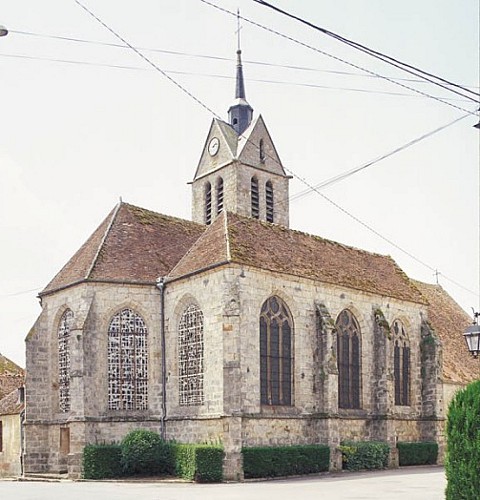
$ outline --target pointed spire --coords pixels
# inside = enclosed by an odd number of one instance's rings
[[[253,116],[253,110],[246,100],[245,86],[244,82],[242,61],[241,60],[240,35],[241,26],[240,23],[240,14],[238,9],[237,12],[237,61],[236,76],[235,101],[228,111],[230,124],[240,136],[250,124]]]

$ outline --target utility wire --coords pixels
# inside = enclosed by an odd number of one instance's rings
[[[405,93],[347,87],[331,86],[312,83],[307,83],[286,81],[267,79],[255,79],[253,78],[248,81],[261,83],[296,86],[302,87],[354,92],[358,92],[370,94],[375,94],[419,98],[424,97]],[[77,65],[81,65],[119,69],[142,71],[151,71],[151,68],[100,63],[85,61],[72,60],[34,56],[19,54],[8,54],[0,53],[0,57],[42,61]],[[233,76],[206,73],[184,71],[172,70],[164,70],[166,74],[170,74],[196,76],[234,80]],[[449,100],[462,101],[461,99],[449,98]]]
[[[336,56],[321,50],[297,39],[268,27],[241,15],[239,15],[240,18],[249,23],[264,30],[288,40],[294,43],[309,49],[340,62],[341,62],[359,70],[382,79],[406,89],[442,103],[464,112],[477,116],[478,112],[473,112],[434,96],[404,84],[389,77],[380,74]],[[229,15],[237,17],[237,14],[234,12],[219,6],[207,0],[198,0],[201,2]]]
[[[379,78],[374,75],[337,70],[333,70],[310,67],[287,64],[281,64],[263,61],[243,59],[243,64],[247,64],[295,70],[299,71],[327,73],[330,74],[352,76],[366,78]],[[125,49],[129,48],[124,45],[116,43],[98,41],[75,37],[70,37],[15,30],[9,30],[9,33],[20,35],[37,37],[53,39],[78,43],[90,44]],[[194,53],[147,47],[136,47],[138,50],[162,53],[170,55],[199,58],[231,62],[236,60],[232,58],[203,54]],[[425,80],[408,78],[392,77],[395,80],[416,83],[427,83]],[[135,67],[131,69],[141,69]],[[398,94],[402,96],[407,94]]]
[[[273,10],[325,34],[360,51],[383,61],[384,62],[423,79],[428,82],[441,87],[462,96],[470,99],[475,102],[478,102],[479,94],[468,89],[458,84],[449,81],[440,77],[424,71],[418,68],[398,60],[392,57],[367,47],[359,43],[346,38],[333,32],[312,23],[302,18],[292,14],[274,5],[263,0],[252,0],[255,2]],[[471,98],[451,88],[444,85],[440,82],[463,90],[476,96],[476,99]],[[433,78],[439,81],[431,80]]]
[[[437,272],[437,268],[431,266],[383,235],[371,226],[364,222],[356,216],[322,193],[305,179],[286,167],[283,167],[286,171],[301,182],[305,184],[309,189],[314,191],[324,199],[346,215],[371,232],[420,264],[434,272]],[[128,46],[144,60],[158,71],[182,91],[216,118],[221,119],[212,110],[199,99],[172,78],[140,52],[132,46],[88,9],[78,0],[73,0],[82,8],[110,32]],[[247,136],[240,135],[247,141],[258,148],[256,144],[251,141]],[[453,283],[454,281],[441,274],[447,279]],[[271,158],[276,162],[276,159],[268,155]],[[476,292],[468,290],[476,295]],[[199,0],[206,3],[205,0]],[[461,287],[467,290],[465,287]]]
[[[470,116],[470,114],[466,114],[444,125],[418,137],[398,147],[391,151],[365,163],[358,167],[345,171],[314,186],[317,189],[321,189],[341,181],[386,159],[424,140],[445,129]],[[306,189],[291,196],[290,201],[296,200],[312,192],[310,189]]]

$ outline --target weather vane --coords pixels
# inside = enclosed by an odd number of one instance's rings
[[[237,10],[237,28],[236,32],[237,36],[237,50],[239,51],[241,50],[240,45],[240,31],[242,28],[240,19],[240,12],[238,7]]]

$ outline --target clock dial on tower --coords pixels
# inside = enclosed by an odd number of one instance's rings
[[[220,142],[218,138],[217,137],[213,137],[210,141],[208,147],[208,151],[211,156],[212,156],[216,155],[218,151],[220,146]]]

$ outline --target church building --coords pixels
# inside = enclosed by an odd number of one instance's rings
[[[255,445],[329,444],[332,470],[341,467],[341,456],[337,449],[342,440],[375,440],[389,442],[393,466],[397,441],[438,441],[443,457],[444,402],[442,344],[430,320],[428,296],[387,256],[371,253],[289,228],[289,180],[262,116],[255,117],[246,98],[240,51],[237,51],[236,97],[228,112],[228,122],[213,118],[192,182],[192,222],[120,202],[40,294],[42,312],[27,337],[25,448],[24,466],[27,473],[68,471],[70,478],[80,477],[83,446],[92,443],[118,442],[132,429],[146,428],[179,442],[221,442],[225,448],[224,477],[235,481],[242,478],[241,448]]]

